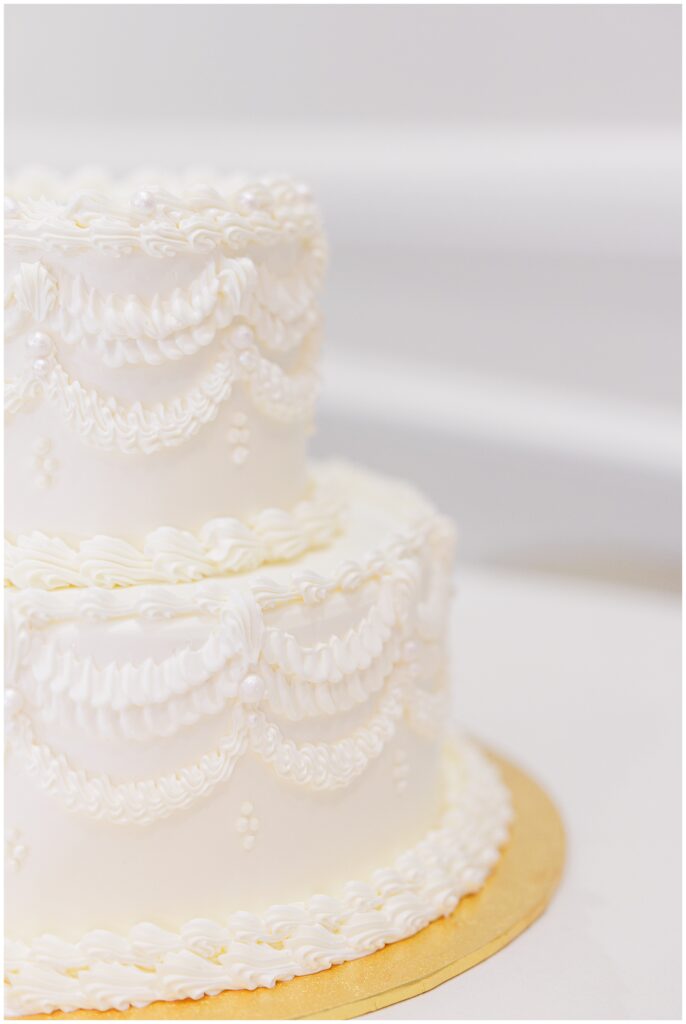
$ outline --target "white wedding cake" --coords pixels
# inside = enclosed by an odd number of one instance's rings
[[[343,463],[308,465],[305,449],[313,422],[321,325],[318,296],[325,268],[325,241],[309,190],[282,178],[212,180],[211,185],[146,177],[114,182],[92,173],[69,180],[29,172],[11,182],[6,203],[6,746],[6,1011],[9,1015],[128,1007],[274,984],[366,955],[425,927],[483,884],[507,835],[510,801],[490,760],[446,727],[447,668],[445,638],[452,583],[452,525],[410,486]]]

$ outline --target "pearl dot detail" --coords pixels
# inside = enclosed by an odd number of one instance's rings
[[[251,191],[244,191],[239,196],[239,200],[240,204],[250,209],[254,209],[259,208],[260,204],[259,198],[257,194]]]
[[[238,358],[238,361],[240,365],[246,372],[251,373],[257,368],[257,356],[255,352],[248,350],[241,352]]]
[[[260,702],[264,696],[265,690],[265,685],[263,680],[258,676],[254,674],[250,674],[244,678],[240,685],[240,696],[244,703],[254,704]]]
[[[8,688],[5,691],[4,701],[5,717],[10,718],[17,714],[23,705],[23,699],[20,692],[13,688]]]
[[[400,749],[395,752],[393,759],[392,776],[394,787],[397,793],[401,795],[407,790],[409,775],[409,764],[407,754],[404,749]]]
[[[255,815],[253,804],[249,801],[245,801],[241,806],[239,815],[236,820],[236,830],[242,837],[242,844],[244,849],[248,851],[254,848],[259,828],[259,818]]]
[[[50,487],[54,481],[60,463],[54,456],[52,450],[52,441],[46,437],[38,437],[32,445],[33,457],[33,466],[36,474],[35,479],[36,486],[42,489]]]
[[[44,457],[48,456],[51,450],[52,446],[50,439],[46,437],[40,437],[35,440],[32,446],[33,453],[37,457]]]
[[[46,357],[50,355],[53,348],[53,344],[51,339],[45,332],[37,331],[29,335],[27,339],[26,344],[29,354],[34,357]]]
[[[38,358],[32,363],[33,370],[36,376],[41,377],[47,376],[51,368],[51,362],[45,358]]]
[[[262,189],[258,187],[252,189],[246,189],[238,195],[238,205],[249,210],[256,210],[263,209],[270,205],[270,198],[268,193]]]
[[[6,834],[5,849],[5,859],[7,866],[16,871],[21,867],[28,853],[28,848],[23,839],[22,835],[18,829],[13,828]]]
[[[252,346],[255,340],[253,331],[247,324],[241,324],[232,332],[232,340],[236,348],[246,348]]]
[[[143,214],[151,214],[155,209],[156,204],[154,195],[150,191],[144,190],[139,190],[132,195],[130,202],[132,209],[137,212]]]
[[[236,412],[231,419],[232,425],[227,434],[227,438],[231,451],[231,459],[236,466],[243,466],[249,455],[250,430],[247,424],[247,417],[245,413],[241,412]]]
[[[403,651],[403,657],[406,662],[415,662],[419,655],[419,645],[414,641],[408,641],[404,644]]]

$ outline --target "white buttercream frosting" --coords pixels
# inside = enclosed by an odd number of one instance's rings
[[[151,301],[137,296],[106,293],[88,285],[81,274],[61,282],[40,262],[21,263],[6,296],[6,337],[19,336],[35,322],[68,346],[79,346],[113,369],[125,365],[155,365],[193,355],[214,342],[218,332],[239,322],[251,325],[267,350],[287,353],[300,347],[307,336],[315,331],[319,322],[316,301],[325,260],[320,249],[306,251],[303,266],[297,266],[289,276],[278,276],[272,269],[248,257],[221,257],[212,261],[185,288],[175,287],[169,295],[156,295]]]
[[[105,661],[92,655],[80,656],[71,646],[64,650],[46,640],[25,645],[22,665],[22,691],[46,720],[62,723],[73,721],[94,734],[121,735],[140,740],[171,735],[200,718],[220,712],[230,700],[240,697],[252,704],[264,701],[280,715],[295,720],[349,709],[383,688],[392,670],[402,664],[412,664],[421,656],[422,648],[405,639],[410,629],[389,580],[382,585],[378,602],[341,636],[335,634],[313,646],[303,644],[289,631],[264,626],[261,611],[254,600],[250,600],[252,629],[259,640],[253,655],[249,654],[244,631],[233,609],[227,609],[210,631],[206,641],[197,648],[184,644],[159,662],[149,657],[140,662]],[[407,646],[416,648],[413,658],[408,657]]]
[[[162,525],[148,535],[140,548],[123,539],[99,535],[73,545],[59,537],[51,537],[37,531],[5,540],[5,579],[15,587],[53,589],[71,586],[123,587],[153,582],[179,583],[253,569],[263,564],[294,559],[306,551],[329,543],[341,529],[342,504],[321,484],[309,500],[300,502],[291,510],[265,509],[245,522],[227,516],[207,522],[197,533]]]
[[[93,249],[107,255],[129,255],[138,250],[161,260],[182,252],[209,253],[219,248],[239,252],[251,244],[266,246],[276,244],[284,237],[311,237],[322,232],[309,189],[284,178],[268,177],[251,180],[245,177],[220,179],[215,176],[211,184],[199,184],[197,179],[172,178],[155,172],[140,172],[117,181],[100,172],[82,172],[61,178],[48,171],[37,170],[6,181],[6,191],[13,204],[5,214],[5,237],[8,245],[18,251],[34,251],[38,246],[48,252],[72,253]],[[144,191],[149,202],[142,204],[134,202]]]
[[[349,785],[365,772],[372,761],[380,755],[395,734],[396,723],[405,710],[410,719],[420,691],[396,676],[366,723],[339,741],[299,744],[285,737],[278,725],[268,720],[263,712],[247,710],[241,703],[236,706],[229,720],[229,731],[214,749],[204,754],[195,762],[162,776],[116,784],[104,773],[96,774],[73,766],[66,757],[51,750],[49,745],[36,741],[28,715],[20,713],[15,717],[9,743],[27,773],[39,787],[62,802],[68,810],[114,824],[148,825],[207,798],[218,785],[230,779],[240,758],[249,750],[268,763],[279,778],[312,790],[335,790]],[[217,712],[211,704],[201,709],[206,713]],[[184,724],[194,723],[191,716]]]
[[[47,933],[30,943],[10,942],[6,951],[6,1011],[11,1015],[82,1009],[102,1010],[141,1007],[157,1000],[195,999],[230,989],[253,989],[326,969],[334,964],[361,957],[411,935],[436,918],[451,913],[465,895],[478,891],[497,861],[511,815],[510,798],[493,765],[470,743],[464,740],[446,752],[446,809],[438,826],[387,868],[379,868],[366,880],[348,882],[338,895],[315,895],[300,903],[273,906],[261,914],[238,911],[225,920],[191,919],[176,933],[149,922],[138,924],[127,935],[100,930],[71,943]]]
[[[243,382],[258,409],[266,415],[283,422],[306,420],[312,416],[317,384],[317,378],[310,367],[288,376],[280,367],[261,356],[249,329],[240,326],[225,336],[219,346],[219,355],[203,378],[190,388],[169,400],[147,407],[138,402],[123,403],[114,397],[85,386],[71,376],[56,359],[48,338],[44,335],[45,354],[29,362],[23,374],[7,378],[5,389],[5,409],[8,416],[16,415],[43,397],[54,406],[67,424],[88,444],[105,451],[118,451],[124,454],[139,453],[149,455],[187,443],[208,423],[217,417],[220,407],[231,398],[238,381]]]
[[[66,178],[34,171],[7,183],[12,199],[6,211],[6,303],[7,526],[14,536],[36,533],[69,541],[123,535],[140,549],[146,537],[165,524],[164,510],[174,503],[176,529],[195,533],[200,523],[226,518],[242,520],[267,508],[289,508],[305,497],[305,442],[313,422],[321,323],[318,301],[325,265],[325,244],[319,216],[307,190],[281,177],[257,180],[212,178],[207,184],[157,175],[114,180],[93,172]],[[52,445],[51,465],[59,465],[60,472],[27,473],[37,437]],[[40,491],[50,485],[50,517]]]
[[[454,527],[409,486],[342,464],[308,468],[304,455],[316,397],[325,247],[319,216],[307,189],[280,177],[188,180],[146,173],[115,182],[94,171],[63,179],[34,170],[9,183],[5,209],[7,374],[6,845],[7,1010],[11,1015],[78,1009],[104,1010],[268,985],[361,956],[417,931],[482,885],[506,836],[510,802],[493,766],[466,740],[443,750],[449,716],[445,642],[454,550]]]

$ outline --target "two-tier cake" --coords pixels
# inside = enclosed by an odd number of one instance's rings
[[[344,464],[308,465],[305,444],[312,427],[321,323],[317,300],[326,260],[320,219],[307,189],[283,179],[216,180],[210,185],[143,179],[113,182],[93,176],[66,181],[34,173],[12,181],[6,205],[6,620],[7,624],[6,915],[6,1006],[10,1015],[77,1009],[109,1009],[266,986],[365,955],[419,930],[483,885],[506,835],[510,801],[493,767],[476,748],[447,729],[445,635],[452,580],[453,528],[411,487]]]

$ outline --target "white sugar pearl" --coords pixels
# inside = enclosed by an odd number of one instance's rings
[[[37,357],[43,357],[47,356],[51,353],[53,346],[51,338],[45,332],[37,331],[29,335],[26,342],[27,349],[32,356]]]
[[[254,342],[254,333],[248,325],[242,324],[235,328],[235,329],[232,333],[232,340],[235,346],[239,348],[245,348],[251,346]]]
[[[245,849],[249,851],[254,847],[255,843],[255,835],[246,835],[243,840],[243,845]]]
[[[413,641],[407,641],[403,648],[403,656],[405,660],[409,662],[414,661],[418,657],[419,651],[417,643]]]
[[[254,809],[253,805],[250,801],[246,801],[241,805],[240,812],[242,816],[249,817],[252,815]]]
[[[5,692],[4,702],[5,706],[5,716],[8,719],[18,713],[23,704],[23,698],[20,692],[12,688],[7,688]]]
[[[249,452],[248,448],[243,446],[237,446],[232,453],[232,459],[235,465],[240,466],[244,464],[248,456]]]
[[[257,358],[254,352],[250,351],[243,351],[239,357],[239,362],[243,369],[250,371],[254,370],[257,364]]]
[[[35,455],[43,457],[48,455],[52,448],[52,444],[49,438],[44,437],[35,439],[32,447]]]
[[[154,194],[146,190],[140,190],[132,195],[130,202],[133,209],[137,212],[143,214],[149,214],[153,212],[156,204]]]
[[[270,199],[269,194],[261,188],[255,188],[246,190],[239,194],[238,199],[239,204],[244,207],[251,210],[262,209],[269,205]]]
[[[51,478],[47,474],[41,473],[36,478],[36,485],[41,489],[46,489],[50,486]]]
[[[4,201],[4,211],[6,216],[12,216],[17,213],[19,208],[17,202],[13,198],[9,196],[5,196]]]
[[[35,375],[39,377],[45,377],[50,372],[51,366],[50,360],[44,358],[34,359],[32,366]]]
[[[263,699],[265,689],[265,685],[262,679],[256,675],[252,674],[245,677],[240,686],[240,691],[241,699],[246,703],[257,703]]]
[[[259,195],[251,190],[246,190],[239,195],[239,202],[241,205],[251,209],[257,209],[261,205]]]
[[[237,412],[233,415],[232,420],[234,426],[239,427],[244,427],[247,423],[247,415],[243,412]]]

